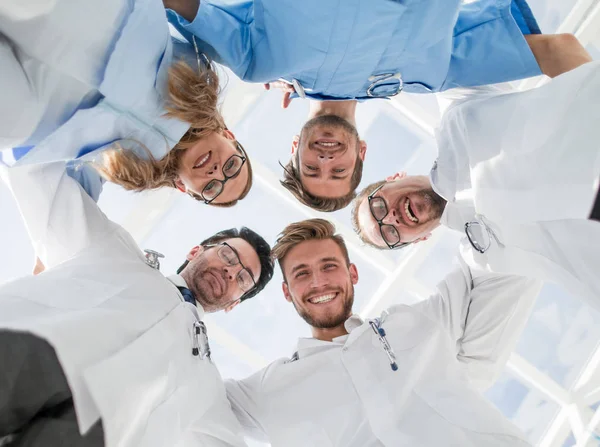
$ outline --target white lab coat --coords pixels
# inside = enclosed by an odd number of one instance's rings
[[[299,339],[297,360],[281,359],[242,381],[226,381],[227,393],[234,411],[248,435],[270,442],[275,447],[401,447],[434,447],[445,446],[478,447],[529,446],[523,435],[478,391],[491,383],[501,370],[525,323],[541,285],[539,281],[520,277],[489,274],[477,276],[460,260],[460,266],[440,283],[436,294],[427,300],[412,306],[400,305],[392,307],[382,325],[397,358],[398,370],[392,371],[387,357],[371,327],[354,315],[345,323],[350,335],[327,342],[314,339]]]
[[[600,311],[600,223],[588,220],[598,187],[600,172],[600,62],[592,62],[558,77],[542,87],[527,91],[505,94],[486,94],[473,96],[452,106],[445,114],[438,134],[439,158],[430,175],[434,190],[449,201],[442,217],[442,224],[464,233],[466,222],[477,220],[485,224],[492,233],[490,249],[484,255],[472,249],[467,239],[463,240],[461,251],[470,264],[490,271],[525,275],[560,284],[574,295],[581,297]]]
[[[3,172],[17,200],[37,253],[47,268],[44,273],[19,279],[0,287],[0,328],[31,332],[48,341],[55,349],[72,391],[80,432],[84,433],[101,417],[107,446],[242,446],[238,424],[227,401],[222,380],[214,364],[192,354],[192,324],[203,316],[203,310],[184,302],[174,284],[144,262],[144,257],[132,237],[122,228],[108,219],[76,182],[65,174],[63,162],[50,164],[16,167]]]

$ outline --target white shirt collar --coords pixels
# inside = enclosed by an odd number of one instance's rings
[[[177,274],[167,276],[167,279],[177,287],[189,288],[184,278]],[[200,319],[203,319],[205,313],[203,308],[201,304],[196,300],[196,308]],[[178,295],[181,300],[185,302],[182,295],[178,291]]]
[[[299,353],[318,348],[328,346],[332,343],[343,345],[347,340],[350,333],[364,324],[364,320],[358,315],[354,314],[348,318],[344,324],[346,330],[348,334],[334,338],[331,342],[320,340],[312,337],[308,338],[299,338],[297,345],[297,352]]]

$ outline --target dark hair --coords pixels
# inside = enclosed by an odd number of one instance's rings
[[[361,181],[363,169],[363,160],[357,155],[355,167],[350,180],[350,192],[344,196],[333,198],[321,197],[310,194],[303,186],[299,172],[291,159],[285,166],[280,163],[284,171],[283,178],[280,182],[282,186],[292,193],[297,200],[313,209],[324,212],[332,212],[346,207],[356,195],[355,191]],[[296,166],[300,165],[298,151],[296,151]]]
[[[253,297],[261,291],[272,278],[274,269],[274,263],[270,256],[271,248],[264,238],[252,230],[246,227],[242,227],[239,229],[233,228],[221,231],[213,235],[200,243],[201,246],[214,245],[229,239],[240,238],[244,240],[250,244],[258,255],[261,267],[261,273],[255,287],[243,295],[240,300],[243,301]],[[177,271],[178,274],[182,272],[190,262],[186,260]]]

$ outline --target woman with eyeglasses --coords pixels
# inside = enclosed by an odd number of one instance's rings
[[[135,191],[169,187],[175,188],[206,204],[225,207],[232,206],[247,195],[252,184],[252,170],[245,150],[226,125],[218,109],[219,80],[208,59],[194,46],[171,37],[162,3],[149,0],[92,2],[69,0],[8,0],[0,5],[0,138],[1,160],[10,165],[41,163],[60,160],[68,161],[70,174],[80,182],[91,196],[97,199],[102,187],[100,177]]]

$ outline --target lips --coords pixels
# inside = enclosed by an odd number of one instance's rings
[[[213,296],[217,298],[223,295],[225,289],[225,285],[222,278],[218,275],[211,271],[208,271],[206,277],[206,279],[210,286],[213,292]]]
[[[339,292],[326,292],[322,293],[316,294],[310,297],[307,301],[312,304],[315,305],[322,305],[328,303],[332,301],[337,297],[338,293]]]
[[[334,139],[326,138],[322,138],[313,142],[313,147],[321,150],[328,151],[335,151],[343,148],[343,144],[339,141]]]
[[[210,161],[212,157],[212,151],[209,151],[209,152],[199,157],[196,161],[193,167],[193,169],[201,168],[207,165]]]

